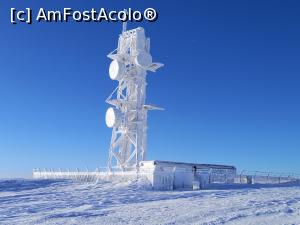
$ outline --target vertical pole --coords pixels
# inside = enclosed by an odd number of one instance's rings
[[[127,22],[123,22],[122,25],[122,33],[126,32],[127,28]]]
[[[126,32],[127,28],[127,22],[126,21],[122,23],[122,33]],[[125,11],[128,16],[128,13],[126,9],[123,11]]]

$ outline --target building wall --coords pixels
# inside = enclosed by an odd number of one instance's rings
[[[170,162],[150,161],[141,162],[140,171],[143,176],[147,177],[153,188],[153,189],[160,190],[187,189],[195,189],[199,188],[204,189],[208,184],[213,183],[233,183],[236,175],[236,170],[233,166],[232,169],[222,169],[222,166],[219,168],[215,165],[211,167],[208,165],[195,164]]]

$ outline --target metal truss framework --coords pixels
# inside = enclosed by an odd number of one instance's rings
[[[145,105],[146,95],[146,81],[147,71],[154,72],[164,64],[158,63],[152,63],[152,58],[150,54],[150,39],[145,37],[145,33],[143,28],[139,27],[135,29],[126,31],[126,24],[119,38],[118,44],[118,48],[107,56],[114,61],[110,64],[109,72],[110,78],[118,81],[118,86],[107,99],[106,102],[113,106],[106,111],[106,122],[107,126],[112,128],[112,134],[109,152],[108,167],[110,171],[116,167],[123,171],[134,170],[138,170],[139,162],[146,159],[147,133],[147,114],[148,110],[156,110],[161,108],[151,105]]]

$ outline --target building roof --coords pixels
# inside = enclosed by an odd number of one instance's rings
[[[173,165],[190,166],[196,166],[198,168],[206,168],[223,169],[236,169],[236,167],[230,165],[226,165],[210,164],[205,164],[193,163],[179,162],[167,161],[155,160],[152,160],[148,161],[143,161],[145,162],[149,162],[154,164],[155,165]]]

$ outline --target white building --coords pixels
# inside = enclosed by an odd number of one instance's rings
[[[147,178],[152,185],[153,189],[166,190],[180,189],[184,188],[191,189],[199,189],[205,188],[207,184],[214,183],[233,183],[236,176],[236,168],[233,166],[220,165],[208,164],[203,164],[187,163],[179,162],[161,161],[156,160],[152,161],[144,161],[140,163],[140,168],[139,175]]]

